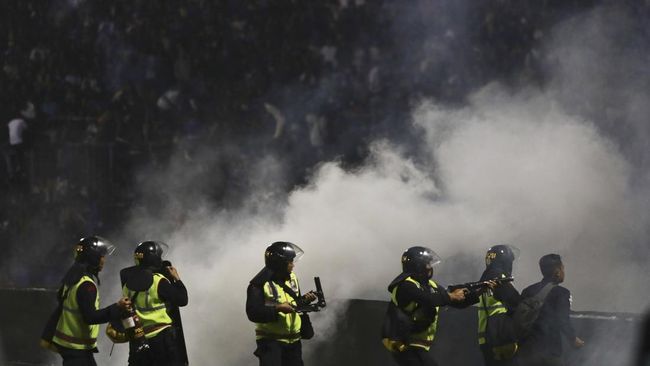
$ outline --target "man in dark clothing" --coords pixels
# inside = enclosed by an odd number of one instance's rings
[[[639,349],[637,355],[636,366],[650,366],[650,312],[648,312],[645,319],[643,329],[642,327],[641,339],[639,343]]]
[[[76,248],[75,262],[63,278],[61,287],[58,292],[59,306],[52,315],[43,333],[41,341],[42,346],[59,353],[62,357],[64,366],[96,366],[93,354],[97,352],[97,338],[100,324],[119,318],[122,311],[131,305],[129,299],[123,297],[117,303],[99,310],[99,300],[97,287],[99,283],[98,274],[103,268],[106,256],[111,254],[114,248],[107,240],[97,236],[93,236],[81,239]]]
[[[571,296],[569,290],[558,285],[564,281],[565,275],[564,267],[560,256],[556,254],[549,254],[542,257],[539,262],[540,267],[543,277],[542,281],[532,285],[522,291],[522,299],[533,297],[548,285],[552,287],[545,299],[542,307],[529,336],[524,339],[520,340],[521,348],[518,360],[521,365],[530,366],[564,366],[563,355],[563,341],[566,340],[577,348],[584,346],[584,341],[577,337],[570,321],[570,312]]]
[[[478,339],[483,358],[486,366],[509,366],[514,364],[513,357],[517,349],[517,345],[511,318],[512,313],[520,301],[519,293],[510,282],[504,283],[481,295],[478,308]],[[513,263],[519,251],[516,247],[509,245],[496,245],[488,249],[485,260],[486,268],[481,277],[481,281],[486,281],[503,278],[512,277],[512,271]]]
[[[450,292],[431,279],[434,265],[440,262],[439,257],[429,248],[417,246],[407,249],[402,256],[402,273],[395,278],[388,287],[391,297],[391,301],[387,315],[394,327],[399,327],[398,323],[407,323],[405,332],[396,337],[393,330],[384,329],[383,340],[384,345],[392,354],[395,361],[401,366],[423,366],[436,365],[435,361],[428,352],[435,338],[437,330],[439,308],[443,306],[466,307],[478,301],[478,294],[470,292],[466,289],[458,289]]]

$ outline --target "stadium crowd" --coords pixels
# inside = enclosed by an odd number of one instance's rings
[[[365,144],[371,137],[406,134],[409,109],[415,101],[425,97],[460,104],[468,92],[490,80],[543,83],[538,48],[554,23],[594,2],[573,0],[492,0],[479,3],[453,0],[400,2],[384,0],[332,0],[310,1],[282,0],[196,0],[174,1],[119,0],[99,2],[83,0],[25,0],[0,3],[0,117],[3,122],[2,149],[5,169],[0,172],[0,241],[4,251],[0,286],[54,285],[60,274],[47,268],[47,258],[68,256],[67,248],[80,234],[113,231],[138,198],[135,190],[142,168],[165,167],[174,156],[190,164],[216,164],[225,178],[213,194],[215,201],[227,204],[234,190],[245,190],[246,172],[241,169],[242,155],[274,154],[289,163],[295,173],[286,187],[301,183],[308,169],[319,161],[336,157],[352,164],[363,158]],[[197,157],[205,146],[222,155],[208,162]],[[35,242],[49,251],[29,256]],[[27,258],[19,265],[11,264],[11,258]],[[41,266],[41,272],[28,269]]]

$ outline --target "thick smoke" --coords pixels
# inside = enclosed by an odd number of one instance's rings
[[[519,247],[523,254],[516,266],[517,284],[522,287],[540,277],[536,261],[543,253],[556,252],[564,256],[568,273],[567,285],[574,290],[574,309],[609,311],[638,311],[646,300],[638,298],[604,303],[597,301],[602,292],[619,292],[621,277],[625,282],[647,276],[643,263],[628,263],[633,256],[625,250],[642,236],[630,186],[631,168],[612,142],[600,135],[594,125],[577,117],[566,114],[551,96],[535,91],[527,91],[512,95],[497,86],[488,86],[472,97],[470,106],[457,110],[445,110],[432,105],[424,105],[416,115],[416,123],[424,128],[437,165],[437,175],[443,188],[446,214],[455,225],[446,224],[451,236],[463,238],[462,243],[477,248],[497,242],[511,243]],[[593,276],[594,267],[616,274],[606,277]]]
[[[552,78],[548,89],[570,114],[580,116],[596,125],[599,133],[612,142],[630,165],[626,204],[631,211],[632,216],[612,216],[610,221],[625,220],[627,228],[626,237],[620,236],[603,250],[603,267],[608,279],[618,279],[619,286],[615,293],[623,291],[627,299],[612,310],[640,311],[649,303],[633,293],[639,284],[638,279],[647,280],[650,274],[646,264],[650,258],[649,239],[648,195],[650,188],[648,171],[650,152],[647,148],[650,137],[648,118],[650,106],[647,102],[650,98],[650,75],[647,71],[647,64],[650,59],[650,43],[644,16],[635,13],[634,7],[615,2],[606,2],[606,4],[560,24],[554,28],[544,52],[548,71]]]
[[[639,168],[648,167],[648,154],[647,145],[650,132],[647,120],[650,109],[647,101],[650,97],[648,86],[650,82],[650,75],[647,71],[647,63],[650,57],[650,45],[647,34],[644,30],[644,17],[632,15],[633,10],[614,4],[602,6],[567,21],[554,28],[544,54],[548,72],[552,75],[551,88],[569,112],[584,116],[596,122],[603,133],[617,142],[627,158]],[[647,169],[640,170],[647,176]]]
[[[320,163],[307,185],[284,195],[276,187],[285,187],[286,166],[274,155],[245,161],[250,175],[250,196],[240,207],[223,209],[201,199],[210,182],[202,182],[196,191],[187,191],[194,184],[184,164],[173,164],[167,171],[148,177],[143,191],[159,193],[158,211],[137,210],[122,236],[125,244],[153,238],[167,241],[173,248],[169,258],[177,267],[190,292],[190,305],[182,310],[191,360],[195,364],[240,365],[255,364],[253,326],[244,315],[246,285],[263,265],[263,249],[274,240],[288,240],[298,244],[307,252],[296,268],[304,289],[311,289],[310,277],[319,274],[330,299],[387,299],[386,284],[400,271],[399,254],[413,244],[430,246],[446,259],[438,275],[447,282],[472,280],[483,268],[480,259],[488,246],[499,242],[518,246],[522,253],[515,266],[516,286],[521,289],[540,278],[537,261],[541,255],[553,252],[563,255],[567,271],[566,286],[572,290],[575,310],[640,311],[647,305],[647,298],[639,295],[650,277],[647,267],[646,171],[647,152],[642,152],[648,134],[641,118],[647,118],[638,81],[625,82],[607,71],[615,58],[637,64],[641,62],[634,53],[614,56],[606,45],[615,43],[617,24],[627,25],[625,13],[601,9],[562,24],[546,45],[550,71],[555,77],[550,87],[509,88],[494,82],[471,94],[464,106],[452,107],[432,101],[423,101],[412,112],[412,127],[425,143],[417,155],[411,148],[386,140],[374,141],[366,164],[351,171],[335,161]],[[602,98],[619,100],[614,111],[628,132],[620,134],[617,126],[606,125],[592,106]],[[313,315],[316,329],[329,329],[340,308]],[[118,346],[111,364],[122,364],[128,349]],[[106,289],[104,299],[117,297],[117,289]],[[204,159],[214,159],[214,152],[203,151]],[[132,250],[129,245],[122,245],[123,253]]]
[[[267,216],[268,208],[252,214],[247,209],[213,214],[200,208],[167,239],[175,248],[169,258],[176,262],[190,290],[190,305],[184,313],[191,354],[199,364],[212,361],[217,354],[223,365],[239,364],[252,359],[252,327],[243,313],[247,281],[261,268],[263,247],[275,240],[292,240],[304,248],[307,253],[296,269],[308,289],[310,276],[321,275],[329,297],[386,299],[385,286],[398,271],[401,250],[415,243],[430,246],[446,259],[463,252],[480,256],[488,245],[502,241],[520,246],[523,254],[515,269],[518,288],[539,279],[536,260],[548,251],[564,255],[568,273],[567,286],[573,290],[576,309],[639,311],[646,301],[635,294],[648,277],[641,264],[626,263],[625,245],[640,237],[630,188],[631,168],[612,142],[600,136],[594,124],[566,114],[552,97],[535,90],[514,95],[494,84],[475,94],[468,106],[454,110],[426,102],[415,111],[414,124],[423,131],[431,153],[430,164],[417,165],[388,142],[375,142],[368,165],[353,172],[344,171],[336,162],[322,164],[308,186],[290,193],[280,218]],[[448,278],[462,280],[465,268],[446,268]],[[621,294],[607,303],[600,301],[603,292]],[[607,268],[608,277],[598,277],[593,268]]]

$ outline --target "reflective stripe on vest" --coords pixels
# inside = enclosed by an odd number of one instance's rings
[[[438,315],[439,307],[436,307],[436,316],[433,322],[429,326],[428,328],[421,332],[411,335],[408,342],[408,346],[422,348],[428,351],[432,344],[436,334],[438,321]],[[418,310],[419,306],[416,302],[412,302],[402,309],[408,314],[409,314],[414,321],[418,321]],[[397,298],[397,290],[400,286],[396,286],[391,293],[391,301],[398,307]],[[422,290],[420,283],[411,277],[409,277],[404,280],[412,283]],[[430,292],[439,287],[437,285],[433,280],[429,280]]]
[[[63,293],[65,297],[62,306],[62,311],[57,324],[54,336],[52,342],[64,347],[79,350],[91,350],[97,347],[96,341],[99,333],[99,325],[91,325],[86,323],[82,317],[77,300],[77,293],[79,286],[85,282],[90,282],[96,285],[93,279],[89,276],[83,276],[76,284],[70,287],[66,286],[63,287]],[[99,295],[98,292],[95,301],[95,309],[99,308]]]
[[[293,313],[287,314],[281,313],[277,313],[277,318],[275,321],[266,323],[256,323],[256,339],[272,339],[287,343],[293,343],[300,340],[301,319],[298,313]],[[283,290],[282,287],[272,281],[269,281],[263,285],[265,302],[268,306],[287,302],[294,306],[297,305],[296,300]],[[285,282],[286,286],[292,289],[296,295],[300,295],[299,283],[295,274],[291,272],[289,280]]]
[[[487,318],[499,314],[507,313],[507,309],[505,305],[492,296],[485,293],[480,296],[478,306],[478,340],[479,344],[486,344],[486,337]],[[505,278],[505,275],[502,274],[502,277]],[[488,293],[492,293],[489,290]]]
[[[154,337],[163,330],[171,326],[172,320],[168,314],[165,304],[158,296],[158,289],[160,281],[166,278],[161,273],[153,273],[153,282],[147,291],[137,293],[126,286],[123,287],[123,295],[132,299],[136,312],[140,319],[147,339]],[[132,298],[136,295],[135,299]]]

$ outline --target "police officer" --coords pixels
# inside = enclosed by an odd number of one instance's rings
[[[64,366],[91,366],[96,365],[93,354],[97,352],[97,339],[99,331],[99,324],[106,323],[113,319],[119,318],[121,312],[130,305],[130,301],[125,298],[120,299],[117,303],[99,310],[99,301],[98,286],[100,282],[98,276],[104,265],[106,257],[114,251],[115,247],[102,237],[96,236],[89,236],[81,239],[76,246],[75,253],[75,261],[65,275],[58,293],[59,306],[50,319],[43,334],[41,345],[57,352],[62,356]]]
[[[314,331],[306,331],[306,327],[311,328],[311,324],[305,314],[301,315],[295,312],[299,302],[307,304],[317,299],[313,291],[301,296],[298,279],[293,271],[295,263],[302,256],[303,252],[299,246],[289,242],[274,242],[265,249],[265,267],[251,280],[247,290],[246,312],[250,321],[256,323],[256,338],[257,348],[254,353],[259,359],[260,366],[303,366],[302,355],[301,338],[310,338]]]
[[[146,241],[137,245],[134,252],[135,266],[121,272],[123,285],[123,295],[131,299],[132,305],[142,324],[148,348],[143,350],[133,340],[129,344],[129,366],[175,366],[184,364],[179,347],[179,342],[172,324],[172,319],[168,313],[168,306],[185,306],[188,302],[188,296],[186,288],[181,280],[177,270],[172,266],[163,267],[162,257],[168,246],[162,242],[152,241]]]
[[[503,283],[484,293],[480,296],[478,310],[478,341],[486,366],[508,366],[513,365],[513,358],[517,348],[516,339],[510,316],[520,301],[520,295],[511,283]],[[519,252],[516,247],[509,245],[495,245],[488,249],[485,259],[486,268],[481,277],[481,281],[486,281],[494,279],[512,277],[512,271],[513,263]]]
[[[395,278],[387,288],[391,295],[391,303],[407,315],[412,323],[409,334],[404,342],[387,344],[385,339],[385,346],[391,350],[395,361],[401,366],[437,365],[435,361],[427,354],[435,338],[437,329],[439,308],[446,305],[467,306],[476,299],[466,299],[466,293],[471,296],[477,296],[468,293],[466,289],[458,289],[450,293],[432,279],[434,265],[440,262],[440,257],[431,249],[420,246],[415,246],[406,250],[401,258],[403,272]]]

